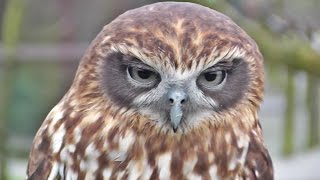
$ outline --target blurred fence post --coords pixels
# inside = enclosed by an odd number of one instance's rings
[[[293,145],[294,139],[294,120],[295,100],[295,96],[294,75],[294,71],[292,68],[288,67],[287,78],[287,83],[285,92],[286,94],[286,108],[285,115],[284,132],[283,149],[283,153],[284,155],[288,155],[292,153],[294,148],[294,143]]]
[[[5,84],[1,87],[2,89],[2,96],[0,112],[0,169],[0,179],[5,180],[9,178],[6,173],[7,151],[8,151],[6,141],[7,141],[8,133],[6,125],[9,118],[9,111],[13,89],[12,90],[15,77],[15,73],[14,69],[17,63],[14,57],[15,52],[15,48],[18,43],[20,34],[20,29],[22,18],[24,1],[16,0],[8,0],[5,9],[2,27],[2,39],[4,43],[6,53],[4,63],[4,80]]]
[[[318,87],[319,89],[318,82],[318,78],[311,74],[308,74],[307,88],[306,95],[306,103],[307,107],[309,128],[308,133],[307,148],[311,148],[319,144],[319,112],[318,114],[319,106],[319,94]]]

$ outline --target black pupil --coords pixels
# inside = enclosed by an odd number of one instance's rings
[[[152,76],[152,71],[140,69],[141,70],[137,70],[139,71],[137,72],[139,77],[142,79],[146,79],[150,78],[151,74]]]
[[[215,80],[217,76],[216,72],[207,72],[209,73],[205,73],[204,76],[207,82],[208,81],[214,81]]]

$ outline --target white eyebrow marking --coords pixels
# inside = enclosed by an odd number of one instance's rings
[[[245,50],[241,49],[238,47],[233,47],[233,48],[226,50],[228,51],[218,52],[213,52],[218,50],[214,49],[210,56],[209,55],[208,59],[212,59],[208,64],[204,65],[204,67],[202,68],[206,69],[213,66],[222,60],[228,61],[232,61],[233,59],[240,58],[244,58],[246,53]],[[215,57],[214,56],[216,55],[219,54],[219,56]]]

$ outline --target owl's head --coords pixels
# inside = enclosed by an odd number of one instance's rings
[[[131,121],[135,117],[139,116],[144,122],[167,131],[176,132],[184,132],[207,124],[215,125],[230,122],[239,122],[250,125],[255,121],[257,112],[263,96],[263,60],[255,42],[239,27],[230,19],[224,15],[208,8],[190,3],[165,2],[149,5],[126,12],[107,25],[97,37],[88,50],[81,63],[74,83],[69,98],[81,99],[81,104],[87,108],[100,108],[113,114],[122,113]]]

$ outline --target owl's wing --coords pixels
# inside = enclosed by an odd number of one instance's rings
[[[30,154],[29,159],[27,170],[27,175],[26,179],[30,180],[47,179],[49,178],[50,173],[54,167],[53,168],[53,163],[50,151],[50,142],[49,137],[45,136],[42,136],[45,134],[41,132],[38,132],[34,140]]]
[[[272,163],[271,158],[261,139],[253,135],[251,138],[249,145],[248,152],[245,164],[244,172],[241,172],[246,176],[244,177],[249,177],[249,179],[262,179],[273,180],[274,178],[273,171],[273,167]]]

